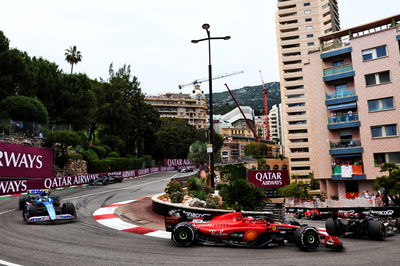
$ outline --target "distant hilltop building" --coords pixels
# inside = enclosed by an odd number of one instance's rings
[[[206,121],[207,105],[205,96],[201,90],[199,85],[195,85],[195,87],[192,94],[175,93],[167,93],[163,95],[155,96],[145,96],[145,102],[151,105],[156,108],[159,112],[161,117],[169,117],[176,118],[185,119],[188,123],[196,128],[206,128]]]

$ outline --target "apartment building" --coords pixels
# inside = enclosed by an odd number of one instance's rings
[[[307,128],[310,152],[314,155],[311,164],[315,178],[320,179],[321,192],[325,193],[327,197],[351,198],[359,195],[365,191],[373,192],[372,183],[376,178],[386,174],[380,172],[380,166],[387,161],[400,165],[400,140],[399,136],[400,116],[400,69],[399,65],[400,57],[400,14],[363,25],[325,35],[319,38],[320,49],[309,54],[309,64],[303,65],[305,86],[314,93],[308,95],[310,105],[307,110],[309,119]]]
[[[200,85],[196,85],[192,93],[193,94],[173,93],[168,93],[164,95],[154,96],[145,96],[145,102],[151,105],[156,108],[159,112],[161,117],[172,117],[177,118],[184,119],[191,125],[197,128],[206,128],[206,122],[207,106],[206,99],[203,93],[200,88]]]
[[[278,140],[282,143],[282,136],[283,138],[282,131],[282,115],[281,117],[282,112],[281,108],[281,104],[276,104],[271,107],[268,117],[269,123],[269,129],[270,139],[273,140]]]
[[[281,92],[282,116],[283,122],[282,126],[284,139],[285,156],[289,157],[291,174],[296,175],[300,178],[307,178],[312,169],[312,156],[310,150],[310,134],[309,130],[310,122],[310,102],[309,97],[312,93],[311,89],[306,86],[304,82],[304,63],[308,62],[308,52],[318,48],[318,37],[331,32],[339,30],[339,20],[338,9],[336,0],[278,0],[277,6],[276,21],[277,39],[279,59]]]

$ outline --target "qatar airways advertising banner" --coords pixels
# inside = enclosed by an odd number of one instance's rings
[[[53,169],[54,165],[53,156],[53,150],[45,148],[39,148],[15,144],[0,142],[0,177],[49,177],[53,176]]]
[[[174,167],[187,166],[191,166],[193,165],[191,161],[187,159],[164,159],[163,164],[164,167]]]
[[[281,187],[285,186],[289,184],[289,178],[288,171],[286,170],[249,170],[247,173],[248,182],[253,184],[258,187],[267,188],[274,188]]]

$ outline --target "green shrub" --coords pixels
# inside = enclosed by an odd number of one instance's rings
[[[145,164],[145,168],[151,168],[152,166],[152,156],[150,155],[144,155],[140,158],[142,158]]]
[[[81,155],[82,154],[84,159],[88,162],[94,161],[95,160],[99,160],[99,158],[97,154],[94,150],[88,149],[90,150],[87,150],[81,151]]]
[[[91,173],[101,173],[108,172],[111,164],[111,161],[106,159],[100,160],[101,159],[96,159],[88,162],[88,172]]]
[[[170,196],[170,199],[172,203],[181,203],[183,201],[185,194],[184,192],[180,191],[175,191],[177,192],[173,192]]]
[[[208,208],[215,209],[219,207],[219,201],[218,197],[213,196],[211,195],[207,195],[206,200],[206,208]]]
[[[42,123],[48,123],[48,113],[46,108],[40,100],[36,98],[26,96],[18,95],[10,96],[5,98],[0,101],[0,111],[1,109],[4,117],[6,113],[11,119],[19,121],[30,121]]]
[[[225,182],[229,181],[229,182],[233,181],[237,179],[241,179],[246,180],[247,174],[247,170],[244,164],[234,164],[230,165],[225,165],[218,168],[220,172],[221,180],[225,181]]]
[[[192,197],[197,198],[201,200],[206,200],[206,196],[207,196],[206,192],[205,192],[201,190],[194,190],[190,192],[192,196]]]
[[[110,161],[110,167],[112,171],[123,171],[135,169],[133,166],[132,159],[123,157],[119,157],[117,158],[108,158],[106,159]]]
[[[177,192],[182,192],[182,186],[179,181],[173,180],[171,180],[167,185],[165,189],[165,191],[166,193],[171,195],[172,193]]]
[[[68,159],[75,160],[82,160],[83,158],[82,154],[78,153],[72,153],[68,154]]]
[[[99,158],[104,159],[107,153],[107,149],[104,146],[98,145],[94,146],[92,146],[91,149],[94,150],[99,157]]]
[[[292,183],[288,185],[287,186],[276,189],[279,196],[287,197],[306,198],[308,197],[307,189],[307,185],[294,183]]]
[[[120,154],[118,152],[112,151],[113,152],[109,152],[107,155],[107,157],[120,157]]]
[[[265,195],[264,190],[260,188],[248,183],[245,179],[237,179],[222,187],[220,193],[219,193],[225,202],[226,206],[231,209],[250,210],[255,210],[260,209],[264,206],[266,198]]]
[[[133,168],[131,169],[142,169],[143,167],[143,159],[141,158],[132,158],[132,166]]]
[[[186,185],[189,191],[200,190],[202,190],[203,186],[203,184],[199,177],[194,176],[192,176],[188,178],[186,182]]]

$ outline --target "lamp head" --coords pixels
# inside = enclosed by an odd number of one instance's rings
[[[198,41],[196,40],[191,40],[192,43],[198,43]]]
[[[232,37],[229,36],[226,36],[222,39],[227,40],[228,40]]]
[[[202,28],[206,30],[208,30],[210,27],[210,25],[206,23],[202,25]]]

